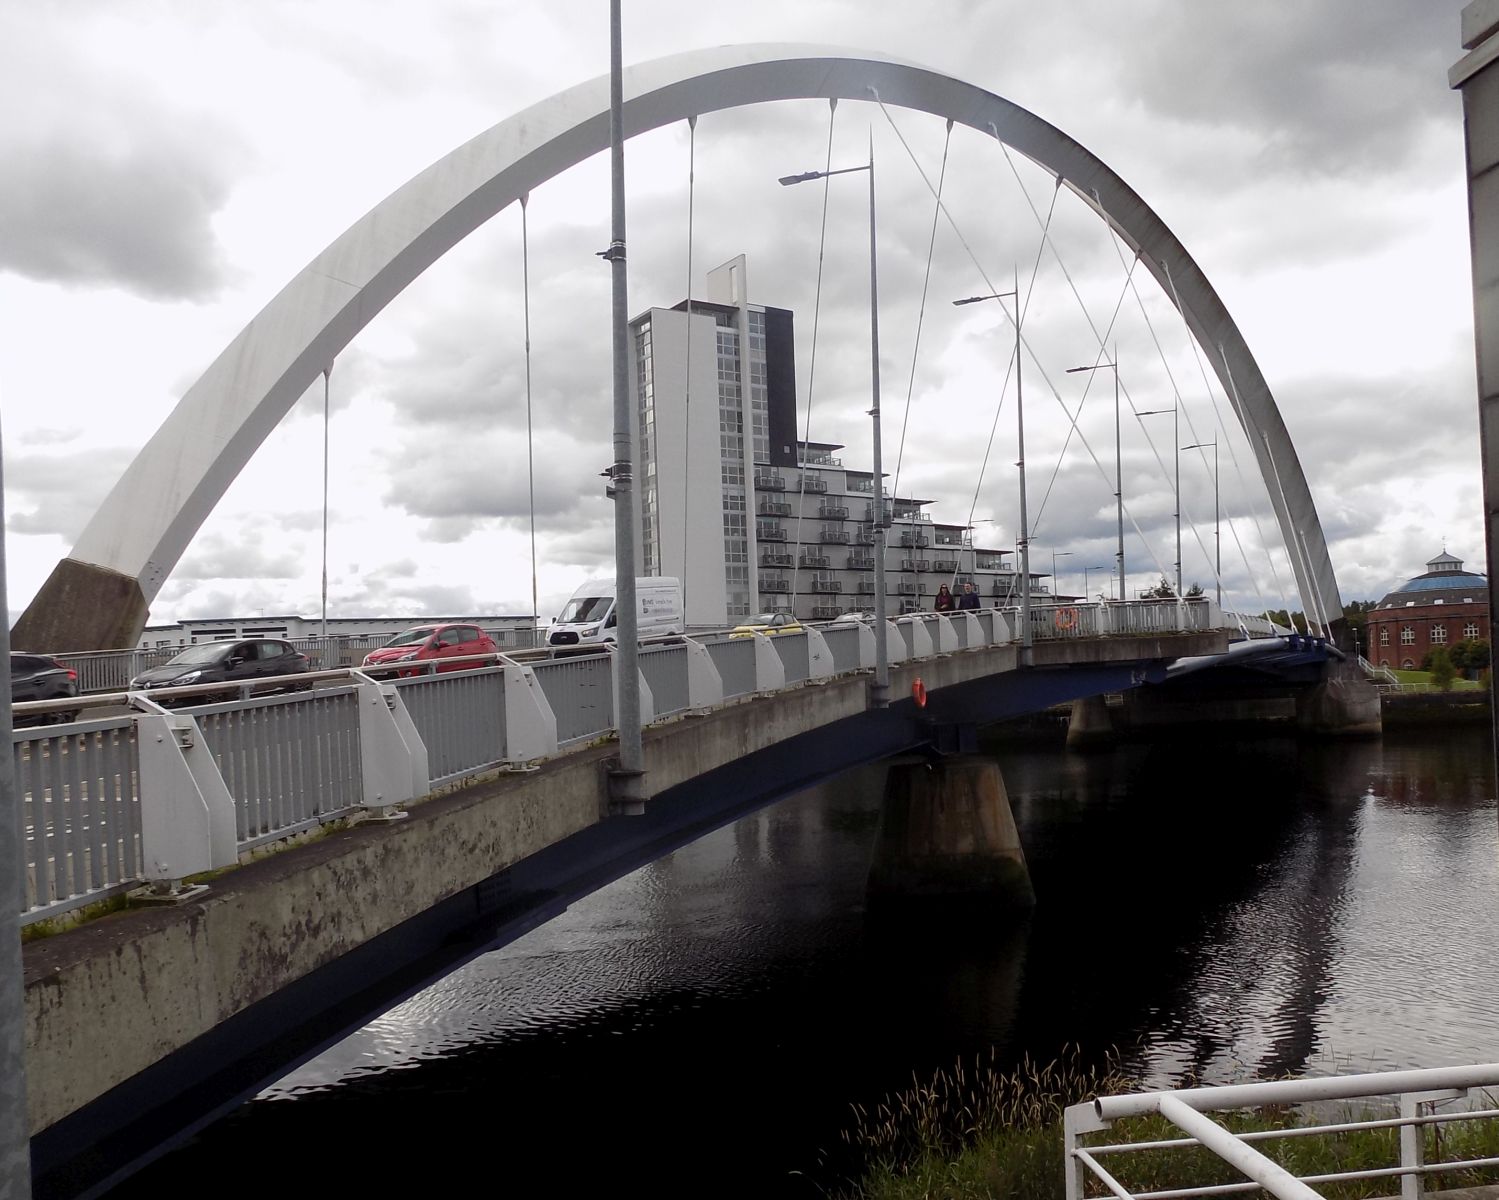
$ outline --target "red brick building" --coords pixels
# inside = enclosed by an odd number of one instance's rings
[[[1484,575],[1463,571],[1463,561],[1444,551],[1427,563],[1428,572],[1406,581],[1383,598],[1368,614],[1366,657],[1377,666],[1404,669],[1417,669],[1430,649],[1470,639],[1490,640],[1490,619],[1487,581]]]

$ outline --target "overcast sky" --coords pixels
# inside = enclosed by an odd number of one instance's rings
[[[981,86],[1028,108],[1096,153],[1156,210],[1202,267],[1246,337],[1290,428],[1320,512],[1345,600],[1376,598],[1445,546],[1484,570],[1460,100],[1447,86],[1463,0],[1087,0],[1080,2],[769,0],[734,7],[628,0],[623,41],[626,63],[729,42],[819,43],[898,55]],[[300,267],[387,194],[466,139],[537,101],[608,70],[607,2],[257,0],[255,4],[59,0],[0,9],[0,105],[25,119],[0,123],[0,310],[0,409],[4,422],[10,609],[23,609],[128,462],[204,368]],[[935,500],[938,520],[977,521],[980,540],[1010,546],[1016,522],[1012,399],[985,462],[1009,340],[995,305],[949,305],[1019,271],[1028,302],[1027,433],[1037,570],[1057,559],[1063,589],[1107,588],[1114,530],[1112,379],[1100,372],[1067,450],[1061,404],[1076,410],[1087,378],[1064,369],[1098,357],[1097,328],[1118,344],[1126,403],[1141,411],[1184,403],[1183,442],[1221,440],[1224,585],[1235,605],[1296,606],[1263,491],[1215,384],[1209,387],[1180,320],[1142,270],[1132,280],[1104,226],[1066,191],[1050,216],[1056,253],[1038,253],[1053,188],[1039,169],[962,129],[952,135],[943,193],[957,227],[938,225],[926,308],[921,303],[934,204],[917,164],[935,181],[944,156],[942,121],[845,101],[833,124],[835,162],[859,163],[872,133],[880,165],[881,311],[887,470],[900,460],[900,492]],[[519,211],[500,213],[391,304],[345,351],[332,374],[329,570],[332,615],[531,612]],[[753,300],[796,310],[799,399],[813,439],[848,443],[848,465],[868,466],[867,236],[863,185],[839,180],[832,189],[814,379],[809,380],[822,188],[779,189],[776,176],[823,165],[830,119],[826,102],[798,102],[706,115],[696,125],[693,274],[745,252]],[[549,616],[582,578],[612,569],[612,514],[597,474],[610,459],[609,291],[607,159],[601,156],[536,189],[528,208],[540,611]],[[151,619],[320,610],[322,432],[320,384],[286,418],[223,500],[157,598]],[[684,123],[628,144],[630,311],[679,302],[687,288],[687,129]],[[1170,417],[1131,418],[1126,408],[1124,461],[1132,587],[1174,560]],[[1213,519],[1211,459],[1182,455],[1185,578],[1212,588]]]

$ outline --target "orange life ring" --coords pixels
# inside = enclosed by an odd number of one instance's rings
[[[918,708],[925,708],[927,699],[927,691],[920,677],[917,677],[912,685],[912,696]]]
[[[1058,608],[1054,615],[1054,624],[1057,630],[1062,631],[1071,630],[1077,626],[1078,615],[1076,608]]]

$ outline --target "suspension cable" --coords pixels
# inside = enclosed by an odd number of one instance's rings
[[[695,186],[695,131],[697,116],[688,117],[689,135],[687,238],[686,263],[686,301],[683,472],[684,500],[682,516],[682,570],[681,585],[683,605],[683,620],[686,621],[689,583],[688,557],[689,553],[688,520],[689,507],[684,484],[690,476],[690,424],[692,319],[693,261],[693,229]]]
[[[1245,498],[1249,517],[1254,527],[1259,546],[1269,565],[1276,590],[1289,612],[1288,595],[1275,558],[1270,552],[1255,506],[1250,499],[1254,493],[1248,485],[1234,445],[1230,440],[1227,446],[1232,467],[1239,486],[1241,496]],[[1192,333],[1168,264],[1162,263],[1177,309],[1181,315],[1188,342],[1205,389],[1213,402],[1213,407],[1220,431],[1227,428],[1210,382],[1198,343]],[[1247,573],[1251,579],[1257,600],[1268,621],[1269,611],[1257,574],[1251,567],[1234,519],[1229,517],[1229,528]],[[1229,399],[1236,412],[1240,411],[1236,389]],[[1229,368],[1225,358],[1225,372]]]
[[[793,448],[798,472],[798,498],[792,568],[791,606],[794,617],[799,578],[802,523],[805,497],[806,471],[805,457],[810,439],[811,420],[822,285],[830,188],[831,158],[837,102],[837,98],[831,98],[830,105],[822,212],[818,254],[807,392],[807,405],[802,449]],[[880,481],[874,480],[877,495]]]
[[[929,284],[940,211],[940,205],[954,121],[949,118],[946,123],[946,132],[942,160],[937,188],[937,203],[934,207],[913,348],[911,366],[891,495],[898,495],[904,447],[912,401],[925,310],[929,289]]]
[[[530,555],[533,620],[539,625],[540,618],[538,598],[534,477],[534,452],[532,414],[532,392],[528,244],[528,224],[527,220],[528,192],[520,196],[522,235],[523,295],[523,328],[526,402],[529,523],[530,527]]]
[[[1070,425],[1076,430],[1079,441],[1087,452],[1090,459],[1106,483],[1111,482],[1106,470],[1083,432],[1077,426],[1059,393],[1039,359],[1031,348],[1029,342],[1022,333],[1020,339],[1024,350],[1029,352],[1052,396],[1067,417]],[[870,88],[870,93],[885,115],[892,128],[929,192],[935,196],[936,192],[931,182],[901,131],[881,99],[876,89]],[[995,287],[975,253],[955,221],[945,203],[939,202],[939,207],[953,229],[961,245],[991,293],[997,292]],[[1164,566],[1145,535],[1129,506],[1125,504],[1124,510],[1133,528],[1162,575],[1166,574]],[[996,125],[990,123],[989,128],[994,137],[1008,157],[1007,148],[1000,136]],[[1079,296],[1079,302],[1096,338],[1099,334]],[[1013,326],[1016,322],[1016,317],[1011,315],[1001,301],[1000,306],[1005,313],[1006,318]],[[1031,207],[1037,221],[1041,222],[1040,214],[1035,212],[1033,203]],[[1030,202],[1029,194],[1022,188],[1028,203]],[[1017,315],[1024,317],[1017,304]],[[1132,413],[1135,408],[1131,400]],[[1101,347],[1106,344],[1100,339]],[[1058,186],[1061,178],[1057,177]],[[1075,284],[1073,290],[1076,297]]]
[[[970,541],[973,520],[987,467],[1010,374],[1010,368],[1007,367],[988,442],[981,464],[966,523],[970,531]],[[1033,264],[1023,308],[1021,299],[1017,293],[1016,300],[1017,309],[1023,326],[1024,314],[1034,293],[1036,280],[1040,262],[1041,250],[1044,245],[1046,233],[1043,228],[1042,242],[1037,249],[1037,254]],[[1055,207],[1056,198],[1060,187],[1053,194],[1052,204],[1047,216],[1046,226],[1047,230]],[[950,586],[956,586],[956,576],[958,572],[954,569]],[[1012,353],[1009,357],[1013,362],[1016,356]]]

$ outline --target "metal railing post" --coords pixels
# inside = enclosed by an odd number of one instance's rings
[[[1409,1173],[1401,1175],[1401,1200],[1422,1200],[1425,1194],[1423,1173],[1412,1169],[1424,1166],[1424,1131],[1420,1125],[1406,1123],[1400,1127],[1400,1167]],[[1404,1093],[1399,1098],[1400,1115],[1403,1120],[1414,1120],[1422,1115],[1423,1103],[1413,1093]]]

